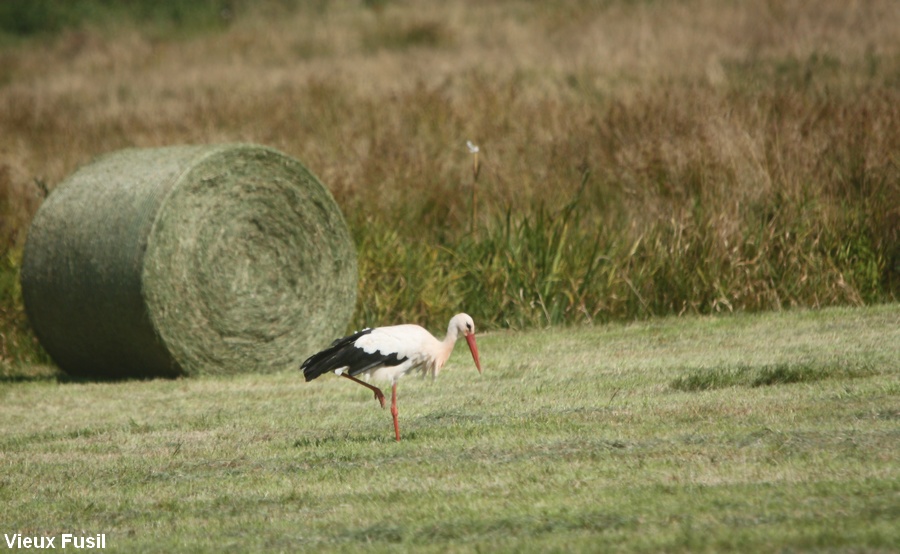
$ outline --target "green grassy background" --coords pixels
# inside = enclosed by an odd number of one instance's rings
[[[36,534],[69,532],[106,533],[110,552],[228,551],[443,552],[505,551],[762,552],[785,551],[891,552],[900,544],[897,496],[900,490],[898,411],[900,342],[900,310],[895,306],[750,315],[670,318],[635,324],[482,334],[479,338],[485,372],[479,377],[462,347],[436,382],[410,378],[399,384],[402,443],[394,443],[390,413],[379,408],[369,391],[333,376],[305,384],[298,373],[120,383],[61,383],[50,376],[0,384],[0,518],[5,530]],[[775,367],[803,379],[729,380],[734,373],[765,374]],[[697,376],[719,382],[714,386],[684,386]]]

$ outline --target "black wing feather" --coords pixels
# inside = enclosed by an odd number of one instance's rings
[[[325,373],[346,367],[350,375],[357,375],[375,367],[398,365],[406,360],[406,357],[401,358],[395,353],[385,354],[379,351],[369,353],[355,346],[355,341],[364,335],[371,333],[373,329],[369,328],[339,339],[335,340],[330,347],[308,358],[301,366],[306,381],[310,381]]]

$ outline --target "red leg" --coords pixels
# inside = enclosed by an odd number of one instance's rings
[[[382,408],[384,408],[386,403],[385,397],[380,389],[365,382],[350,375],[346,373],[342,373],[341,376],[345,377],[355,382],[368,388],[374,392],[376,398],[380,403]]]
[[[391,412],[393,417],[393,421],[395,430],[396,442],[401,442],[398,418],[397,395],[397,383],[398,382],[394,381],[392,387],[392,395]]]

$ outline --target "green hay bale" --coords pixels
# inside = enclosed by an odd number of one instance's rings
[[[295,367],[310,353],[344,331],[355,306],[357,275],[356,252],[344,220],[331,195],[302,164],[276,151],[255,145],[214,145],[122,150],[102,157],[72,174],[43,204],[31,225],[22,263],[21,279],[26,311],[40,342],[63,370],[72,375],[99,378],[147,377],[272,371]]]

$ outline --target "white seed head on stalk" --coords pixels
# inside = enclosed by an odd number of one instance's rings
[[[466,145],[470,154],[472,155],[472,169],[473,177],[471,189],[472,196],[471,201],[470,228],[470,232],[475,233],[477,182],[480,169],[479,156],[480,148],[470,140],[466,140]]]

